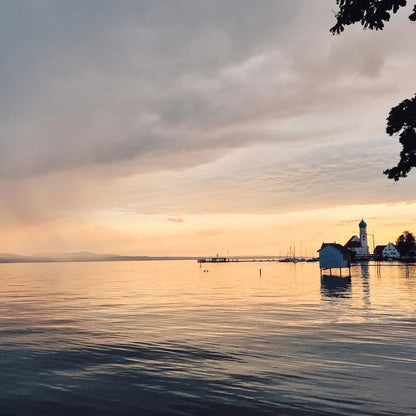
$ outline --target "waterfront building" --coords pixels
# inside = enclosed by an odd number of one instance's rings
[[[319,251],[319,264],[320,262],[321,276],[323,270],[329,270],[332,275],[332,269],[339,269],[340,276],[342,275],[341,270],[343,268],[350,268],[350,251],[340,244],[334,243],[323,243]]]
[[[383,251],[386,246],[387,245],[377,245],[374,250],[374,259],[378,260],[382,260],[384,258]]]
[[[389,242],[387,245],[379,245],[375,248],[374,253],[374,257],[377,259],[398,259],[400,258],[400,254],[395,245]]]
[[[359,224],[359,232],[360,236],[359,237],[356,235],[352,236],[344,246],[345,248],[350,250],[353,254],[356,259],[369,257],[370,256],[368,244],[367,231],[367,226],[366,222],[362,219]]]

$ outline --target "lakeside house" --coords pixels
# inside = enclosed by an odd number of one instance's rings
[[[330,274],[332,274],[332,269],[339,269],[340,276],[342,275],[341,268],[350,268],[351,264],[351,251],[340,244],[334,243],[322,243],[322,247],[318,250],[319,254],[319,261],[321,272],[321,276],[323,270],[330,270]]]
[[[374,259],[379,260],[380,260],[384,259],[384,255],[383,252],[386,246],[387,245],[377,245],[374,250]]]
[[[396,246],[390,242],[386,245],[379,245],[375,247],[374,252],[374,258],[378,260],[389,259],[398,259],[400,258],[400,254]]]
[[[341,273],[341,268],[350,268],[352,260],[367,260],[371,258],[368,245],[367,230],[367,224],[362,218],[358,225],[359,227],[359,235],[361,236],[354,235],[349,239],[345,245],[334,243],[322,243],[321,247],[318,251],[321,271],[329,269],[331,273],[331,269],[339,268]]]

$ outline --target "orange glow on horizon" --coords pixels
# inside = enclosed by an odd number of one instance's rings
[[[10,252],[20,254],[30,254],[42,252],[71,252],[86,251],[127,255],[169,256],[254,255],[286,256],[290,248],[296,248],[296,255],[313,256],[323,241],[345,244],[351,236],[358,233],[358,223],[362,217],[367,221],[369,234],[374,234],[375,245],[394,242],[403,230],[414,231],[416,203],[400,203],[398,204],[353,205],[273,215],[239,214],[192,215],[180,217],[152,215],[122,215],[111,212],[104,212],[94,218],[94,223],[87,219],[74,221],[62,220],[38,225],[9,227],[3,231],[0,252]],[[372,236],[369,240],[370,251],[372,251]]]

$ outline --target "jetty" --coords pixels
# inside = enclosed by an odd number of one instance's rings
[[[290,262],[292,263],[307,262],[313,262],[318,261],[318,258],[310,257],[312,258],[293,258],[281,257],[277,256],[275,257],[269,256],[271,257],[263,256],[249,256],[245,257],[206,257],[198,258],[197,261],[199,263],[230,263],[230,262],[234,263],[239,262],[239,263],[246,262],[282,262],[286,263]]]
[[[230,262],[230,258],[222,257],[213,257],[209,258],[198,258],[197,261],[199,263],[223,263]]]

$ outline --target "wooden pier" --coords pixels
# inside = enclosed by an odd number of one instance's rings
[[[210,257],[198,258],[197,261],[199,263],[232,263],[263,262],[283,262],[285,263],[314,262],[319,260],[315,258],[295,258],[273,257],[265,257],[261,256],[257,257],[253,256],[254,257]]]

